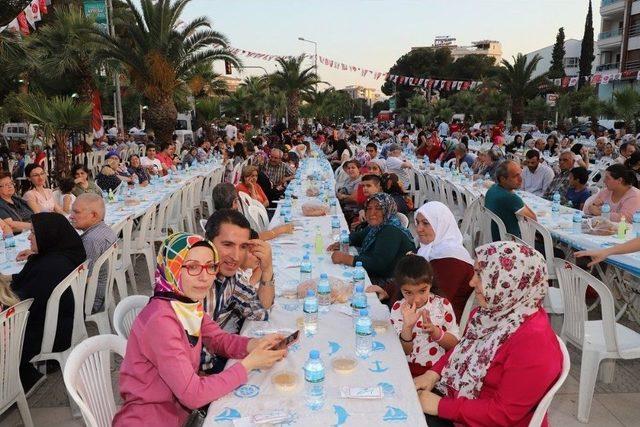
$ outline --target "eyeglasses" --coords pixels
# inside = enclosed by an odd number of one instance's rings
[[[0,187],[4,188],[15,187],[15,184],[13,182],[10,182],[0,185]]]
[[[42,173],[33,173],[29,176],[32,177],[44,177],[47,175],[44,172]]]
[[[190,263],[181,266],[181,268],[186,269],[188,274],[191,276],[197,276],[201,274],[203,270],[206,270],[206,274],[213,275],[217,274],[218,267],[218,263],[211,263],[204,265],[197,263]]]

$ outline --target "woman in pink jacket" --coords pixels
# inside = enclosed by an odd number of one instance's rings
[[[457,346],[447,352],[429,371],[414,380],[429,426],[463,425],[467,426],[526,427],[540,401],[560,375],[562,366],[562,353],[542,305],[548,287],[545,261],[540,253],[524,245],[504,241],[487,244],[476,249],[476,273],[469,285],[474,288],[479,307],[470,317],[465,333]],[[432,392],[436,386],[441,395]],[[542,425],[548,426],[546,416]]]
[[[253,369],[270,367],[286,355],[286,350],[269,350],[284,337],[274,334],[257,340],[226,333],[203,311],[203,301],[213,283],[217,271],[218,255],[213,245],[200,236],[177,233],[168,237],[160,247],[155,278],[154,296],[135,320],[127,346],[126,355],[120,369],[120,391],[124,404],[113,420],[113,426],[181,426],[192,410],[203,406],[225,395],[246,382],[248,373]],[[203,343],[211,352],[230,358],[242,360],[217,375],[200,376],[198,371]]]

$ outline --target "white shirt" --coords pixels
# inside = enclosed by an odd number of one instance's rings
[[[448,136],[449,134],[449,127],[447,123],[443,121],[440,124],[438,127],[438,134],[441,136]]]
[[[531,172],[528,167],[524,167],[522,174],[522,189],[536,195],[543,197],[548,187],[554,179],[555,175],[552,168],[545,164],[540,163],[534,172]]]
[[[142,166],[146,168],[150,166],[154,166],[157,172],[158,171],[159,172],[163,170],[163,167],[161,162],[159,159],[155,158],[153,160],[149,159],[146,155],[140,159],[141,165]]]
[[[236,126],[229,124],[227,125],[226,125],[224,129],[226,133],[227,138],[230,139],[235,138],[237,137],[237,133],[238,131]]]
[[[118,129],[114,126],[108,130],[108,134],[113,136],[117,136],[118,132]]]
[[[394,173],[398,176],[399,179],[402,183],[405,190],[409,184],[409,176],[406,171],[408,169],[401,167],[404,162],[401,158],[389,156],[386,160],[386,166],[387,172]]]

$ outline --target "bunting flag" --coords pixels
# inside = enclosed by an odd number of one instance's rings
[[[23,11],[18,15],[17,19],[21,33],[25,35],[29,35],[31,33],[30,32],[25,12]]]
[[[41,15],[40,11],[39,0],[33,0],[30,5],[26,8],[24,10],[27,21],[32,28],[36,28],[35,24],[41,20]]]
[[[95,89],[92,96],[92,125],[94,138],[99,138],[104,135],[103,118],[101,108],[101,102],[99,90]]]

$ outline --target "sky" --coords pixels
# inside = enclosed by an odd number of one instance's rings
[[[469,45],[474,41],[486,39],[501,41],[504,59],[509,59],[518,52],[527,53],[553,44],[559,27],[564,27],[566,38],[582,39],[588,0],[191,0],[184,13],[185,21],[201,16],[209,17],[215,30],[222,32],[229,40],[232,46],[249,51],[277,55],[313,54],[314,45],[297,39],[301,37],[318,42],[318,55],[346,64],[386,73],[399,57],[408,52],[412,46],[430,46],[436,36],[455,36],[458,45]],[[320,78],[338,89],[354,84],[379,89],[384,82],[370,77],[362,78],[360,72],[339,71],[318,63]],[[242,57],[243,65],[264,67],[269,73],[275,70],[275,62]],[[597,37],[600,25],[599,9],[601,0],[594,0],[594,30]],[[238,77],[264,74],[261,69],[247,69],[243,74],[233,73]],[[224,65],[218,64],[215,71],[224,73]]]

